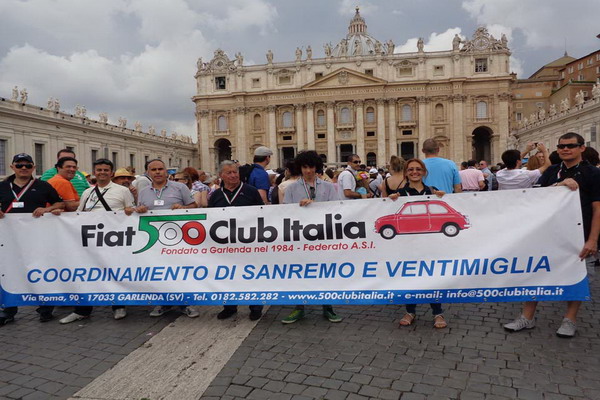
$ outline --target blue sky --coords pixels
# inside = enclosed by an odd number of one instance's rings
[[[50,96],[59,98],[63,110],[73,113],[76,104],[85,105],[91,118],[96,118],[100,112],[107,112],[111,123],[116,123],[120,116],[127,118],[129,127],[139,120],[146,130],[149,125],[195,137],[194,108],[190,99],[194,94],[195,59],[211,60],[214,49],[221,48],[231,57],[241,50],[246,64],[264,63],[266,50],[273,49],[276,61],[293,60],[296,47],[312,46],[314,58],[322,56],[324,42],[336,43],[345,35],[356,4],[360,7],[371,35],[383,42],[392,39],[396,45],[396,52],[413,51],[418,37],[425,38],[425,51],[449,49],[455,32],[469,38],[478,25],[487,26],[496,37],[505,32],[513,55],[511,67],[521,77],[527,77],[545,63],[562,56],[566,48],[571,56],[579,57],[600,48],[598,17],[600,10],[597,0],[579,0],[570,3],[556,0],[417,0],[392,1],[304,0],[224,0],[217,2],[210,0],[1,0],[0,5],[0,97],[9,98],[12,86],[27,87],[31,104],[44,106]]]

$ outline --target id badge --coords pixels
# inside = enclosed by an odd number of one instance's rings
[[[154,206],[164,206],[165,203],[164,200],[158,199],[156,200],[154,200]]]
[[[16,201],[12,203],[12,208],[24,208],[25,206],[24,202],[16,202]]]

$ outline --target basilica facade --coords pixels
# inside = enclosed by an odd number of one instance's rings
[[[324,57],[314,59],[312,46],[296,49],[295,60],[276,63],[271,49],[266,52],[266,64],[246,66],[240,52],[231,58],[222,50],[215,50],[213,60],[204,63],[200,58],[197,64],[195,101],[200,162],[203,169],[211,171],[224,159],[236,159],[242,163],[251,162],[254,149],[259,146],[267,146],[275,151],[271,166],[279,166],[303,149],[316,150],[329,166],[342,165],[348,155],[355,153],[370,166],[386,165],[391,155],[400,155],[405,158],[419,157],[422,141],[433,137],[441,144],[441,155],[458,162],[472,158],[497,162],[507,143],[511,110],[511,85],[515,78],[509,69],[510,53],[506,38],[496,39],[484,28],[478,28],[471,39],[463,40],[456,36],[446,51],[426,52],[420,38],[414,52],[396,53],[393,41],[381,42],[368,33],[366,23],[358,9],[349,24],[347,36],[336,45],[324,44]]]

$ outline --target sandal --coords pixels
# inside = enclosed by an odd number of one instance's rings
[[[416,317],[416,315],[412,313],[406,313],[399,322],[399,325],[402,326],[409,326],[412,324]]]
[[[434,328],[438,329],[442,329],[447,327],[448,325],[443,315],[444,314],[434,315]]]

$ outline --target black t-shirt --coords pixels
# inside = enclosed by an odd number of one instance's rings
[[[538,181],[539,186],[546,187],[562,181],[568,178],[574,179],[579,184],[579,189],[582,212],[585,240],[587,240],[590,232],[593,213],[592,203],[596,201],[600,201],[600,169],[590,164],[585,160],[574,166],[567,169],[563,163],[550,166],[542,175]]]
[[[222,187],[211,194],[208,204],[208,207],[219,207],[242,206],[265,205],[257,189],[248,184],[242,184],[242,188],[238,187],[232,191],[230,191]]]
[[[19,200],[24,203],[24,207],[20,208],[13,207],[9,213],[31,213],[36,209],[40,207],[46,207],[47,204],[53,204],[62,201],[55,189],[47,182],[35,179],[32,185]],[[18,195],[23,188],[14,184],[15,175],[12,175],[0,183],[0,206],[2,211],[5,212],[13,201],[15,201],[15,197],[13,191]]]
[[[437,191],[438,189],[432,186],[432,187],[426,186],[428,185],[423,185],[424,187],[422,191],[420,192],[416,189],[409,186],[409,182],[407,182],[404,187],[397,189],[396,192],[397,193],[401,196],[412,196],[427,195],[431,195],[433,194],[433,190]]]

